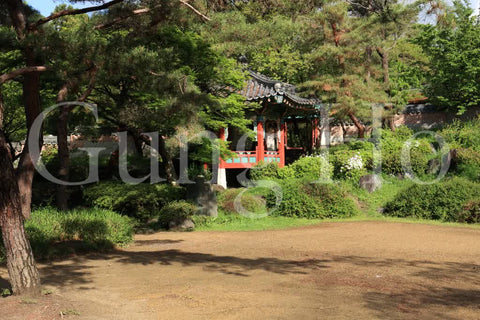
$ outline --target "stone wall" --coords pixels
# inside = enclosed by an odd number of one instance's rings
[[[455,119],[458,119],[462,121],[467,121],[480,116],[480,107],[475,107],[467,110],[464,114],[459,116],[454,113],[446,112],[415,112],[415,108],[413,108],[413,112],[408,112],[395,115],[394,122],[396,127],[404,125],[415,130],[422,129],[427,130],[437,128],[451,122]],[[341,126],[330,126],[330,139],[332,145],[344,142],[344,136],[347,140],[350,138],[356,138],[358,134],[357,128],[353,124],[345,125],[346,133]]]

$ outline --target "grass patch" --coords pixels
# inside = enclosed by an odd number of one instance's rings
[[[310,219],[302,218],[296,218],[276,216],[268,216],[263,218],[255,219],[237,215],[219,213],[217,218],[202,217],[197,216],[193,217],[196,222],[196,231],[251,231],[274,230],[286,229],[312,225],[318,225],[326,223],[372,222],[406,223],[417,224],[424,224],[438,226],[464,228],[475,229],[480,230],[480,224],[469,224],[420,219],[408,218],[386,217],[379,214],[372,216],[361,215],[345,218]]]
[[[359,201],[361,212],[365,217],[371,217],[382,218],[384,217],[380,209],[384,208],[388,202],[392,201],[399,192],[413,185],[415,183],[408,179],[400,180],[397,178],[384,175],[381,188],[371,193],[361,188],[355,183],[355,184],[350,181],[343,181],[344,188]]]
[[[25,222],[25,229],[33,250],[36,259],[48,259],[91,251],[102,251],[110,249],[116,246],[125,246],[133,240],[133,231],[134,223],[132,219],[108,210],[94,208],[88,209],[81,209],[64,212],[59,212],[55,209],[51,208],[44,208],[32,211],[31,218]],[[5,259],[3,246],[0,244],[0,261],[4,261]]]
[[[269,216],[262,218],[255,219],[236,214],[231,214],[219,213],[218,217],[213,218],[201,216],[194,216],[193,218],[196,225],[196,231],[243,231],[266,230],[284,229],[303,226],[312,225],[320,223],[320,220],[315,219],[297,218],[277,216]]]

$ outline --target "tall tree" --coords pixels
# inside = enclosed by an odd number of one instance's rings
[[[454,1],[453,8],[443,11],[446,15],[440,15],[441,21],[434,25],[424,25],[421,33],[416,41],[423,49],[429,59],[429,71],[427,75],[427,85],[424,91],[432,102],[461,114],[471,107],[480,105],[480,56],[479,52],[480,44],[480,18],[474,15],[467,1]]]
[[[114,5],[120,4],[123,0],[114,0],[95,6],[82,9],[62,10],[42,19],[21,0],[8,0],[2,3],[2,8],[6,9],[9,17],[2,18],[2,22],[12,27],[15,32],[15,45],[21,58],[23,66],[19,68],[0,75],[0,86],[6,82],[21,77],[24,109],[26,117],[27,135],[26,143],[20,155],[18,166],[14,168],[10,150],[1,126],[0,129],[0,161],[1,165],[0,176],[2,183],[0,199],[0,225],[2,229],[2,236],[5,246],[10,280],[15,294],[40,293],[40,281],[29,243],[25,235],[23,221],[30,216],[30,210],[33,175],[35,171],[33,162],[28,145],[32,143],[42,145],[41,136],[35,141],[29,141],[28,136],[33,123],[41,112],[40,99],[40,73],[49,69],[45,63],[43,35],[42,30],[44,25],[53,20],[66,16],[81,14],[106,9]],[[2,100],[0,110],[0,119],[3,119],[4,106]]]

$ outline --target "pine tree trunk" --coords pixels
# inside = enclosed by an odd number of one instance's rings
[[[20,198],[19,189],[15,175],[13,164],[10,157],[10,152],[4,134],[0,130],[0,166],[3,170],[0,170],[0,207],[0,224],[4,246],[6,251],[7,265],[10,281],[14,295],[36,295],[40,293],[40,277],[33,256],[32,250],[29,242],[27,239],[23,222],[22,208]]]
[[[365,81],[367,84],[370,80],[371,76],[371,69],[372,51],[372,46],[368,46],[366,47],[365,56]]]
[[[70,106],[63,106],[61,109],[59,118],[57,126],[57,137],[58,151],[59,163],[58,178],[63,181],[68,181],[69,173],[69,160],[68,137],[68,119],[70,110]],[[62,184],[58,184],[56,192],[56,203],[58,209],[64,211],[68,209],[68,193],[67,186]]]
[[[171,156],[166,147],[165,140],[163,136],[159,135],[159,153],[162,158],[162,160],[164,164],[166,173],[166,178],[169,183],[173,183],[177,179],[175,170]]]
[[[384,51],[382,57],[382,63],[383,77],[384,83],[386,87],[387,91],[391,91],[389,89],[389,60],[388,51]]]
[[[65,105],[60,108],[60,113],[57,125],[57,138],[58,152],[59,164],[58,177],[60,180],[67,181],[69,174],[69,161],[68,138],[68,122],[70,107],[71,106]],[[68,210],[68,197],[67,186],[62,184],[58,184],[56,190],[56,204],[58,209],[64,211]],[[69,83],[65,83],[59,91],[57,98],[57,104],[65,101],[68,91]]]
[[[341,121],[340,124],[342,129],[342,133],[343,143],[345,143],[347,138],[347,130],[343,121]]]
[[[383,48],[377,47],[376,50],[381,59],[382,63],[383,79],[384,84],[386,89],[386,92],[388,93],[390,92],[389,83],[389,58],[388,51],[381,49]]]
[[[25,219],[30,219],[31,208],[32,186],[35,169],[30,154],[28,146],[29,142],[28,137],[32,124],[41,112],[40,103],[40,77],[39,73],[29,73],[24,75],[23,88],[23,96],[26,116],[27,128],[27,137],[23,152],[20,158],[16,173],[23,215]],[[26,66],[36,66],[36,61],[35,56],[32,48],[25,48]],[[30,143],[38,143],[41,147],[42,141],[42,136],[40,136],[38,141],[33,141]]]
[[[358,138],[359,138],[363,139],[365,136],[365,127],[358,119],[353,113],[349,113],[348,115],[353,122],[356,127],[357,127],[358,133]]]

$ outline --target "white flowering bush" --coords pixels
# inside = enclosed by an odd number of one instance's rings
[[[335,171],[337,178],[348,179],[353,179],[357,180],[364,175],[368,173],[366,168],[365,161],[359,151],[343,150],[335,154],[335,161],[334,159],[336,169]]]
[[[356,153],[356,154],[348,159],[347,162],[342,165],[340,169],[341,172],[347,172],[353,170],[360,170],[364,168],[363,160],[360,154],[358,153]]]

